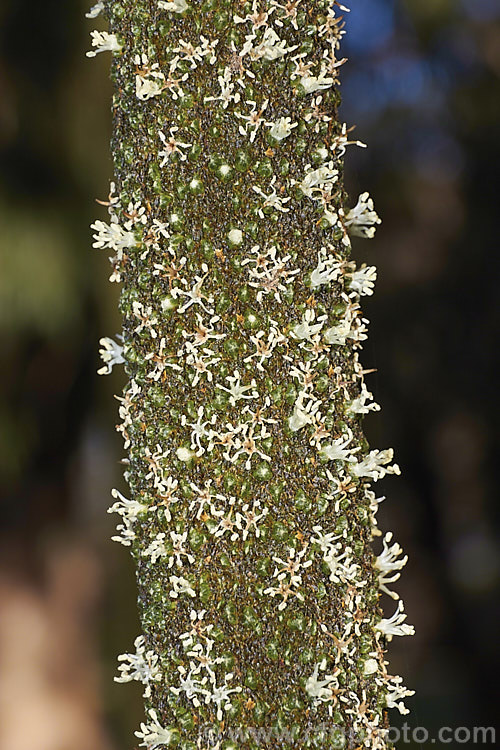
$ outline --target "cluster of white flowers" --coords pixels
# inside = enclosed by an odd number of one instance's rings
[[[376,230],[376,225],[382,223],[374,209],[373,201],[369,196],[369,192],[364,192],[359,196],[357,204],[348,213],[345,218],[344,223],[348,227],[351,234],[366,238],[373,238]]]
[[[290,209],[284,205],[291,200],[291,197],[283,197],[277,193],[275,185],[277,177],[274,174],[269,186],[273,190],[269,194],[264,192],[259,186],[253,185],[252,189],[264,199],[263,203],[258,210],[258,213],[261,218],[265,218],[264,209],[267,208],[271,208],[283,213],[290,211]]]
[[[313,699],[313,705],[317,706],[322,703],[330,701],[335,698],[336,692],[339,688],[339,684],[337,675],[340,671],[337,667],[333,674],[326,674],[322,675],[322,679],[319,679],[319,670],[326,671],[326,659],[323,659],[322,662],[315,664],[313,672],[307,680],[305,685],[305,689],[309,697]]]
[[[229,671],[222,676],[218,674],[224,659],[212,653],[215,641],[208,636],[213,626],[204,623],[205,610],[198,612],[192,610],[190,616],[192,626],[190,631],[181,635],[180,639],[189,660],[189,669],[182,665],[178,666],[179,678],[179,687],[170,686],[170,691],[176,695],[184,694],[196,709],[203,704],[215,704],[218,720],[223,721],[224,713],[232,709],[231,695],[242,691],[242,686],[229,687],[235,675]]]
[[[157,713],[153,708],[147,712],[151,720],[147,723],[142,722],[139,730],[134,733],[136,737],[142,740],[139,746],[152,750],[172,744],[173,740],[176,735],[175,730],[163,727],[159,722]]]
[[[307,552],[307,544],[299,552],[294,548],[288,548],[288,559],[284,560],[276,556],[272,558],[274,562],[278,563],[273,573],[273,578],[277,580],[278,585],[266,588],[263,593],[272,597],[279,596],[282,598],[277,610],[284,610],[287,606],[290,597],[295,597],[300,601],[304,601],[304,597],[299,588],[302,582],[302,571],[306,569],[312,565],[312,560],[309,559],[302,561]]]
[[[376,402],[372,401],[373,395],[366,387],[365,383],[362,381],[360,394],[350,402],[347,407],[347,413],[351,415],[354,414],[366,414],[372,411],[379,411],[381,407]]]
[[[161,94],[164,89],[165,76],[159,69],[158,63],[149,64],[148,56],[144,53],[140,55],[136,55],[134,61],[136,68],[136,95],[142,102]]]
[[[181,595],[186,594],[189,596],[194,598],[196,594],[189,581],[183,577],[173,575],[169,577],[169,581],[172,585],[173,588],[170,590],[169,595],[172,598],[177,598]]]
[[[248,55],[252,61],[262,60],[273,61],[277,60],[285,56],[289,52],[297,49],[298,45],[287,46],[286,40],[281,39],[273,28],[268,26],[265,30],[260,41],[255,45],[255,41],[258,35],[255,32],[245,36],[246,40],[240,53],[241,57]]]
[[[232,72],[230,67],[226,66],[223,71],[222,75],[218,75],[217,80],[221,90],[220,96],[212,96],[204,97],[204,101],[205,103],[213,101],[221,101],[223,109],[227,109],[227,108],[231,102],[238,103],[241,99],[241,93],[237,90],[235,91],[236,84],[232,80]],[[241,82],[243,87],[245,85]]]
[[[408,560],[407,554],[403,558],[399,558],[403,551],[400,545],[396,542],[389,547],[388,543],[392,540],[393,532],[387,532],[384,537],[383,542],[383,552],[376,558],[375,567],[379,572],[379,586],[382,591],[394,599],[399,599],[399,595],[395,592],[391,591],[387,588],[387,584],[396,582],[400,577],[400,572]]]
[[[292,121],[290,117],[281,117],[280,119],[274,122],[267,122],[266,124],[270,129],[269,133],[271,137],[278,141],[282,141],[290,135],[293,129],[293,128],[297,127],[298,123]]]
[[[318,255],[318,263],[314,270],[311,272],[310,281],[311,288],[315,289],[325,284],[329,284],[339,278],[342,272],[342,266],[340,262],[338,262],[335,256],[328,252],[326,247],[322,247]],[[328,249],[334,249],[330,246]]]
[[[301,181],[294,181],[305,196],[313,200],[319,200],[324,199],[324,193],[331,193],[338,180],[338,171],[334,166],[333,160],[330,161],[314,169],[311,164],[306,165],[306,169],[305,174]]]
[[[402,684],[403,678],[399,676],[388,676],[384,683],[384,687],[388,690],[386,704],[388,708],[397,708],[401,715],[405,715],[409,713],[409,709],[405,705],[402,699],[409,697],[415,694],[415,690],[409,690]]]
[[[269,323],[270,325],[266,340],[266,332],[263,330],[258,331],[257,334],[250,336],[250,340],[256,346],[256,351],[244,359],[245,363],[257,358],[256,368],[261,372],[265,371],[263,363],[272,357],[274,351],[278,345],[286,343],[287,338],[279,329],[279,324],[270,318]]]
[[[132,418],[130,412],[134,399],[141,392],[141,388],[133,378],[132,378],[122,397],[114,396],[120,402],[119,411],[119,415],[122,422],[116,428],[122,435],[124,442],[124,449],[128,448],[130,444],[130,439],[128,433],[128,429],[132,423]]]
[[[315,335],[321,331],[328,317],[326,314],[319,316],[316,320],[316,314],[314,309],[308,308],[304,314],[300,323],[295,325],[291,330],[290,333],[292,337],[300,341],[306,340],[311,341]]]
[[[323,533],[322,527],[318,525],[313,527],[313,531],[317,534],[311,538],[311,542],[318,545],[323,553],[323,559],[327,566],[330,572],[329,580],[335,583],[348,583],[356,581],[360,566],[353,562],[352,557],[352,550],[348,545],[341,551],[343,546],[342,543],[337,541],[342,536],[331,533]]]
[[[94,237],[93,247],[99,249],[108,248],[114,250],[117,255],[114,257],[110,258],[111,263],[122,259],[124,250],[137,246],[138,242],[134,234],[130,228],[126,229],[120,225],[116,219],[109,224],[105,222],[98,220],[90,226],[94,231],[93,239]]]
[[[142,697],[149,698],[151,695],[151,683],[160,681],[162,678],[162,673],[159,664],[159,656],[152,650],[146,650],[145,638],[141,635],[134,640],[135,654],[126,653],[119,655],[117,660],[121,663],[118,668],[120,675],[113,678],[116,682],[123,683],[135,680],[140,682],[146,687]]]
[[[121,516],[122,523],[115,528],[121,533],[112,537],[112,541],[116,541],[126,546],[131,546],[132,542],[136,537],[134,526],[139,516],[148,511],[148,507],[142,503],[134,500],[129,500],[122,495],[118,490],[114,489],[111,492],[112,497],[117,501],[108,509],[107,513],[116,513]]]
[[[153,563],[162,558],[168,558],[168,567],[171,568],[175,565],[181,569],[185,563],[193,564],[195,560],[194,556],[186,548],[188,531],[180,533],[171,531],[169,533],[170,541],[166,541],[167,535],[163,532],[158,533],[156,536],[142,552],[142,557],[149,557]]]
[[[107,32],[102,32],[95,30],[91,32],[92,46],[96,48],[86,53],[87,57],[94,57],[98,54],[106,51],[117,52],[121,52],[122,46],[115,35]],[[92,9],[99,8],[99,4]]]
[[[201,44],[195,46],[193,44],[182,39],[179,40],[179,46],[173,49],[173,52],[180,54],[181,59],[186,60],[190,63],[190,68],[195,70],[198,62],[202,62],[204,57],[208,57],[209,64],[213,65],[217,59],[215,49],[220,39],[216,39],[211,41],[202,35],[200,37]]]
[[[414,635],[414,627],[405,623],[407,616],[404,612],[404,607],[403,602],[399,600],[397,608],[394,614],[389,618],[383,618],[375,625],[375,629],[384,635],[388,641],[392,640],[393,636]]]
[[[99,374],[110,374],[114,365],[121,364],[125,362],[123,355],[123,346],[117,343],[112,339],[108,337],[102,337],[99,342],[102,348],[99,351],[100,356],[105,365],[96,372]]]
[[[317,399],[301,390],[294,404],[292,412],[288,420],[288,426],[292,432],[296,432],[309,424],[314,424],[317,420],[318,411],[321,406],[321,400]]]
[[[365,295],[370,296],[373,294],[374,284],[377,277],[376,266],[367,266],[363,264],[361,267],[349,275],[350,280],[348,285],[353,295]]]
[[[376,481],[382,478],[387,474],[400,474],[399,465],[395,464],[388,466],[393,458],[393,449],[379,450],[376,449],[369,452],[361,461],[353,463],[350,467],[351,474],[359,478],[369,478]]]
[[[240,458],[246,456],[245,469],[250,470],[252,457],[259,457],[265,461],[271,461],[270,456],[263,452],[259,446],[259,442],[268,439],[271,435],[265,424],[277,421],[263,417],[260,407],[258,420],[250,409],[245,408],[241,411],[239,423],[234,424],[227,422],[222,425],[217,423],[217,415],[213,415],[209,420],[204,419],[204,407],[200,406],[197,413],[198,417],[196,422],[190,422],[186,415],[181,415],[181,425],[190,427],[190,450],[182,446],[180,450],[189,452],[184,460],[190,460],[191,454],[200,456],[207,452],[211,452],[219,445],[222,449],[222,455],[228,462],[237,463]],[[259,395],[255,388],[255,379],[251,381],[249,385],[242,385],[240,373],[236,370],[233,375],[225,377],[229,387],[216,383],[217,388],[229,394],[228,402],[235,407],[237,402],[255,399]]]
[[[212,509],[212,516],[218,519],[218,522],[211,525],[210,531],[215,538],[222,538],[227,532],[233,542],[240,538],[240,534],[243,541],[247,539],[252,530],[256,538],[260,538],[260,533],[259,522],[266,517],[269,511],[267,507],[261,507],[261,500],[254,500],[252,506],[248,503],[240,503],[240,510],[236,511],[233,518],[233,511],[238,500],[234,497],[230,497],[228,502],[229,506],[229,512],[225,509]]]
[[[322,447],[320,453],[325,458],[330,460],[355,463],[356,459],[354,453],[360,450],[359,446],[353,447],[351,444],[354,437],[352,432],[348,427],[346,432],[335,439],[329,444]]]
[[[250,277],[249,286],[258,289],[256,297],[257,301],[261,303],[264,295],[272,294],[276,300],[281,303],[281,293],[286,291],[286,285],[291,283],[296,275],[300,273],[300,269],[288,270],[286,267],[291,258],[290,254],[282,257],[277,257],[278,248],[272,245],[262,250],[259,245],[255,245],[249,251],[255,254],[255,257],[247,257],[240,263],[242,265],[253,264],[248,267],[249,279]]]
[[[326,74],[326,70],[324,68],[317,76],[308,74],[303,75],[300,79],[300,84],[306,94],[314,93],[317,91],[324,90],[330,88],[334,82],[334,78]]]

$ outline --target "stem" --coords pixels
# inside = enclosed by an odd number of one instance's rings
[[[407,711],[400,699],[411,694],[386,669],[385,640],[414,631],[404,621],[401,601],[393,618],[383,619],[379,602],[381,590],[398,599],[388,587],[406,561],[386,533],[383,552],[376,558],[371,547],[379,501],[370,485],[388,473],[400,473],[390,451],[369,450],[360,425],[364,414],[379,407],[371,399],[358,356],[367,331],[358,300],[372,291],[376,268],[354,265],[349,234],[372,237],[379,219],[366,192],[349,212],[342,184],[343,158],[350,134],[337,117],[339,54],[345,8],[330,0],[232,2],[221,0],[108,0],[96,6],[109,19],[109,33],[93,32],[93,53],[113,51],[113,153],[115,177],[108,203],[111,223],[95,222],[94,246],[113,249],[111,281],[121,282],[122,343],[102,339],[103,373],[123,361],[129,379],[119,403],[131,500],[114,491],[113,511],[122,516],[116,539],[128,546],[136,562],[142,635],[135,641],[136,652],[120,656],[120,682],[138,678],[144,685],[147,719],[137,734],[143,747],[234,748],[385,747],[386,707]]]

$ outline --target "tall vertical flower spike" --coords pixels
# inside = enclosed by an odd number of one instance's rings
[[[346,8],[334,0],[100,0],[87,17],[106,16],[110,30],[92,32],[92,55],[108,50],[112,53],[114,179],[108,200],[109,222],[100,218],[93,224],[95,248],[113,251],[111,281],[120,283],[123,329],[117,340],[102,338],[103,375],[123,362],[128,380],[118,401],[126,456],[127,497],[114,490],[111,511],[120,517],[115,539],[129,548],[136,564],[142,629],[133,652],[119,656],[119,681],[139,680],[144,690],[145,718],[136,734],[142,748],[180,747],[184,750],[258,750],[353,747],[387,748],[388,707],[407,711],[402,699],[412,693],[386,671],[385,642],[413,632],[397,594],[390,589],[407,559],[387,532],[377,556],[371,547],[379,502],[371,485],[388,474],[400,473],[391,450],[370,449],[360,426],[366,412],[379,409],[366,386],[359,353],[368,331],[359,300],[373,291],[377,270],[352,261],[350,234],[371,238],[380,220],[367,192],[351,203],[343,190],[343,157],[348,145],[350,128],[338,119],[340,54]],[[396,613],[383,617],[381,594],[397,599]]]

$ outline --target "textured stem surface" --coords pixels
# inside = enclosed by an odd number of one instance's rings
[[[387,533],[379,557],[372,552],[378,502],[370,484],[397,469],[390,450],[370,450],[360,428],[364,413],[379,408],[371,399],[357,355],[367,334],[358,299],[372,293],[376,271],[350,261],[350,233],[371,237],[379,220],[366,192],[349,212],[342,186],[342,160],[351,136],[337,117],[339,54],[345,8],[330,0],[232,2],[221,0],[104,0],[89,15],[105,10],[110,32],[93,32],[93,55],[106,50],[113,52],[113,152],[115,175],[108,206],[111,221],[94,223],[94,246],[113,249],[111,281],[121,283],[122,339],[102,339],[103,372],[124,361],[129,380],[120,399],[121,430],[125,442],[130,500],[115,490],[112,511],[122,516],[116,539],[129,547],[136,561],[142,634],[135,642],[136,652],[120,656],[120,681],[141,680],[148,714],[137,735],[144,747],[233,748],[385,747],[386,707],[407,711],[401,699],[412,693],[386,672],[385,641],[410,632],[400,599],[393,617],[384,620],[379,605],[380,591],[399,599],[386,585],[396,580],[406,559]]]

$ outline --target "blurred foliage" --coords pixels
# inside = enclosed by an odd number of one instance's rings
[[[394,446],[404,473],[400,480],[388,481],[380,525],[390,527],[411,557],[400,587],[418,634],[410,643],[391,645],[391,665],[417,693],[408,723],[430,727],[494,724],[497,696],[483,687],[498,668],[498,515],[495,496],[496,395],[498,311],[498,169],[500,146],[500,9],[497,0],[354,0],[346,22],[345,53],[350,60],[342,69],[343,116],[369,148],[350,150],[346,163],[348,187],[353,201],[363,189],[371,192],[384,222],[369,247],[360,242],[354,250],[359,260],[379,266],[377,293],[364,305],[372,333],[363,355],[364,366],[379,368],[368,383],[384,410],[366,420],[367,436],[376,447]],[[110,487],[120,482],[120,443],[113,431],[121,375],[96,378],[98,338],[119,331],[115,288],[108,284],[107,257],[91,249],[90,221],[105,214],[93,199],[106,196],[111,172],[108,61],[104,55],[86,61],[89,28],[83,3],[60,0],[3,0],[0,10],[0,342],[3,352],[0,400],[0,469],[3,477],[0,569],[23,579],[41,593],[49,553],[65,540],[79,539],[98,568],[100,603],[93,615],[99,637],[92,648],[96,671],[100,668],[101,706],[91,708],[111,731],[113,747],[129,746],[140,715],[140,690],[114,685],[115,654],[131,647],[136,628],[133,575],[127,556],[107,542],[112,522],[106,514]]]

